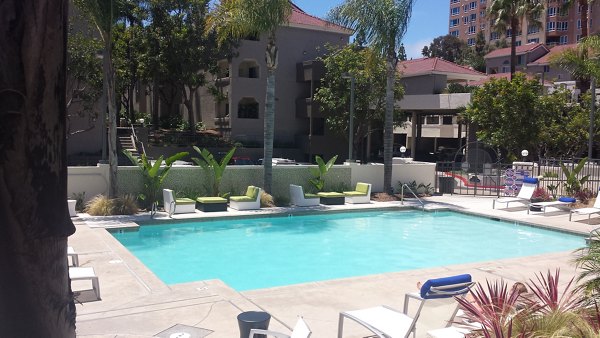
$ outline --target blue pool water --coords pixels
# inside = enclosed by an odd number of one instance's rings
[[[171,223],[167,225],[143,225],[136,231],[112,232],[116,238],[167,284],[172,284],[209,279],[220,279],[239,291],[308,282],[397,271],[573,250],[585,245],[583,237],[447,211],[439,212],[405,211],[371,211],[367,212],[308,215],[300,216]]]

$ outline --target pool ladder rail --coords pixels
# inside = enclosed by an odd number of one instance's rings
[[[423,210],[423,211],[425,210],[424,205],[424,203],[407,184],[403,184],[401,187],[401,205],[404,205],[404,188],[408,189],[408,190],[417,200],[421,205],[421,207]]]

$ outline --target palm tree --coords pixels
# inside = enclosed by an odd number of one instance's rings
[[[580,89],[584,92],[589,89],[590,81],[590,75],[597,79],[600,78],[600,67],[599,63],[600,51],[600,36],[594,35],[581,39],[576,48],[569,48],[550,58],[550,63],[564,69],[573,75],[574,78],[580,80]]]
[[[67,210],[66,119],[66,54],[68,23],[68,0],[4,0],[0,5],[3,18],[0,22],[0,58],[2,62],[0,73],[0,115],[2,119],[0,126],[0,172],[3,178],[0,182],[0,308],[0,337],[75,337],[75,307],[69,281],[67,261],[67,237],[75,231]]]
[[[401,41],[407,29],[411,14],[414,0],[346,0],[344,3],[332,9],[329,16],[332,21],[355,30],[357,34],[386,60],[386,85],[384,131],[384,192],[393,193],[391,181],[392,177],[393,135],[393,118],[395,98],[394,93],[395,82],[397,73],[396,68],[398,61],[398,50],[402,46]]]
[[[544,10],[544,5],[542,1],[538,0],[492,0],[491,4],[488,9],[488,13],[491,17],[493,22],[492,26],[499,32],[505,32],[509,27],[512,35],[511,42],[511,48],[510,69],[511,79],[515,72],[517,62],[516,49],[516,37],[520,28],[523,19],[527,19],[528,24],[531,26],[541,25],[538,19]]]
[[[274,132],[275,104],[275,73],[277,68],[279,55],[276,40],[276,32],[279,26],[287,23],[292,11],[292,4],[287,0],[221,0],[209,18],[209,30],[216,30],[219,41],[224,41],[229,37],[242,38],[267,33],[267,45],[265,53],[267,76],[264,122],[264,153],[263,157],[264,175],[263,188],[267,193],[271,193],[272,179],[272,163]]]
[[[107,98],[109,117],[109,133],[108,140],[110,179],[109,195],[113,197],[117,195],[118,188],[117,175],[118,164],[116,127],[117,115],[115,92],[115,76],[112,59],[112,32],[114,25],[122,12],[126,7],[125,0],[74,0],[75,4],[91,18],[99,33],[104,44],[103,68],[104,80],[104,89]],[[102,127],[104,133],[104,125]]]

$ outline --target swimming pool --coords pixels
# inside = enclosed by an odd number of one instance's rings
[[[585,245],[584,237],[448,211],[428,212],[410,210],[406,211],[377,211],[260,218],[144,225],[133,231],[111,232],[119,241],[167,284],[174,284],[209,279],[220,279],[238,291],[405,270],[525,256],[576,249]]]

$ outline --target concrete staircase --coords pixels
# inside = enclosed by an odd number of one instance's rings
[[[130,128],[117,128],[117,141],[118,161],[119,165],[128,166],[133,165],[129,159],[123,154],[123,151],[126,150],[130,152],[134,157],[139,158],[140,154],[137,148]]]

